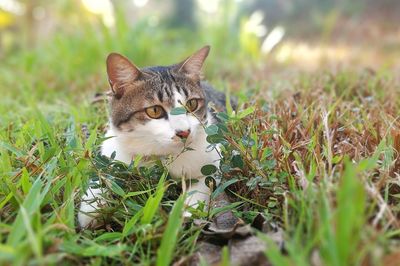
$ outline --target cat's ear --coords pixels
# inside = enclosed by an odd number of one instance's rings
[[[182,62],[177,65],[178,71],[179,72],[183,72],[189,74],[189,75],[200,76],[202,67],[204,63],[204,62],[208,55],[210,50],[210,46],[208,45],[202,48],[186,59]]]
[[[124,85],[132,82],[138,79],[142,72],[132,63],[125,57],[117,53],[112,53],[108,55],[106,62],[107,66],[107,72],[110,85],[112,91],[117,98],[121,98],[124,93]]]

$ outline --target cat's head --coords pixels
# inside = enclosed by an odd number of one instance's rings
[[[135,146],[135,152],[144,155],[161,155],[176,154],[183,150],[183,139],[190,143],[194,140],[202,128],[201,124],[206,122],[208,113],[205,95],[200,83],[202,66],[209,52],[209,45],[201,49],[180,63],[169,66],[162,66],[148,67],[140,69],[123,56],[115,53],[110,54],[107,59],[107,70],[111,91],[111,125],[115,134],[121,136]],[[171,110],[177,107],[183,107],[188,111],[182,114],[171,114]]]

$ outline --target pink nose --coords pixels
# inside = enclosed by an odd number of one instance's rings
[[[180,137],[181,139],[186,138],[189,136],[190,132],[190,130],[182,131],[178,130],[177,132],[176,130],[176,136]]]

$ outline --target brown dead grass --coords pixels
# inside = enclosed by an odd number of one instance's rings
[[[400,228],[400,200],[398,196],[400,192],[400,107],[397,95],[399,86],[394,79],[368,70],[360,72],[350,73],[323,74],[314,76],[300,76],[291,82],[294,86],[278,91],[278,98],[272,101],[270,96],[271,88],[282,89],[272,82],[265,84],[258,96],[258,108],[254,115],[247,117],[243,124],[253,126],[263,144],[255,158],[250,152],[246,153],[245,166],[242,174],[246,177],[260,175],[255,169],[254,160],[258,160],[266,147],[272,149],[272,157],[276,160],[275,173],[284,172],[295,179],[297,186],[304,189],[310,185],[307,179],[311,168],[315,167],[315,175],[312,182],[318,184],[323,178],[335,178],[343,173],[345,158],[355,162],[372,157],[375,153],[379,153],[378,167],[370,172],[366,173],[365,186],[370,192],[370,200],[378,202],[373,216],[377,216],[386,195],[388,204],[387,217],[394,228]],[[265,206],[274,198],[283,205],[283,195],[275,193],[277,186],[289,192],[289,180],[269,187],[258,186],[251,191],[244,180],[230,187],[235,193],[249,198],[257,204]],[[243,135],[245,126],[241,128],[230,128],[238,135]],[[240,146],[238,140],[228,139],[233,145]],[[379,150],[379,145],[386,146],[386,153]],[[268,111],[262,110],[262,104],[268,104]],[[392,152],[392,158],[386,158],[388,152]],[[263,177],[269,175],[268,171],[264,171]],[[273,130],[277,133],[264,133]],[[379,191],[378,195],[372,191]]]

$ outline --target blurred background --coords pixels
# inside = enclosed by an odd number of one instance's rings
[[[335,69],[340,68],[400,69],[400,1],[394,0],[195,0],[0,0],[0,84],[0,91],[16,83],[16,73],[21,84],[20,78],[28,77],[26,85],[40,91],[65,90],[67,85],[70,92],[79,89],[99,91],[106,84],[104,60],[108,53],[112,51],[123,53],[134,61],[138,66],[171,64],[181,60],[207,43],[213,47],[206,69],[207,77],[213,80],[230,80],[235,88],[235,81],[251,81],[264,79],[272,73],[282,71],[317,71],[323,68]]]

